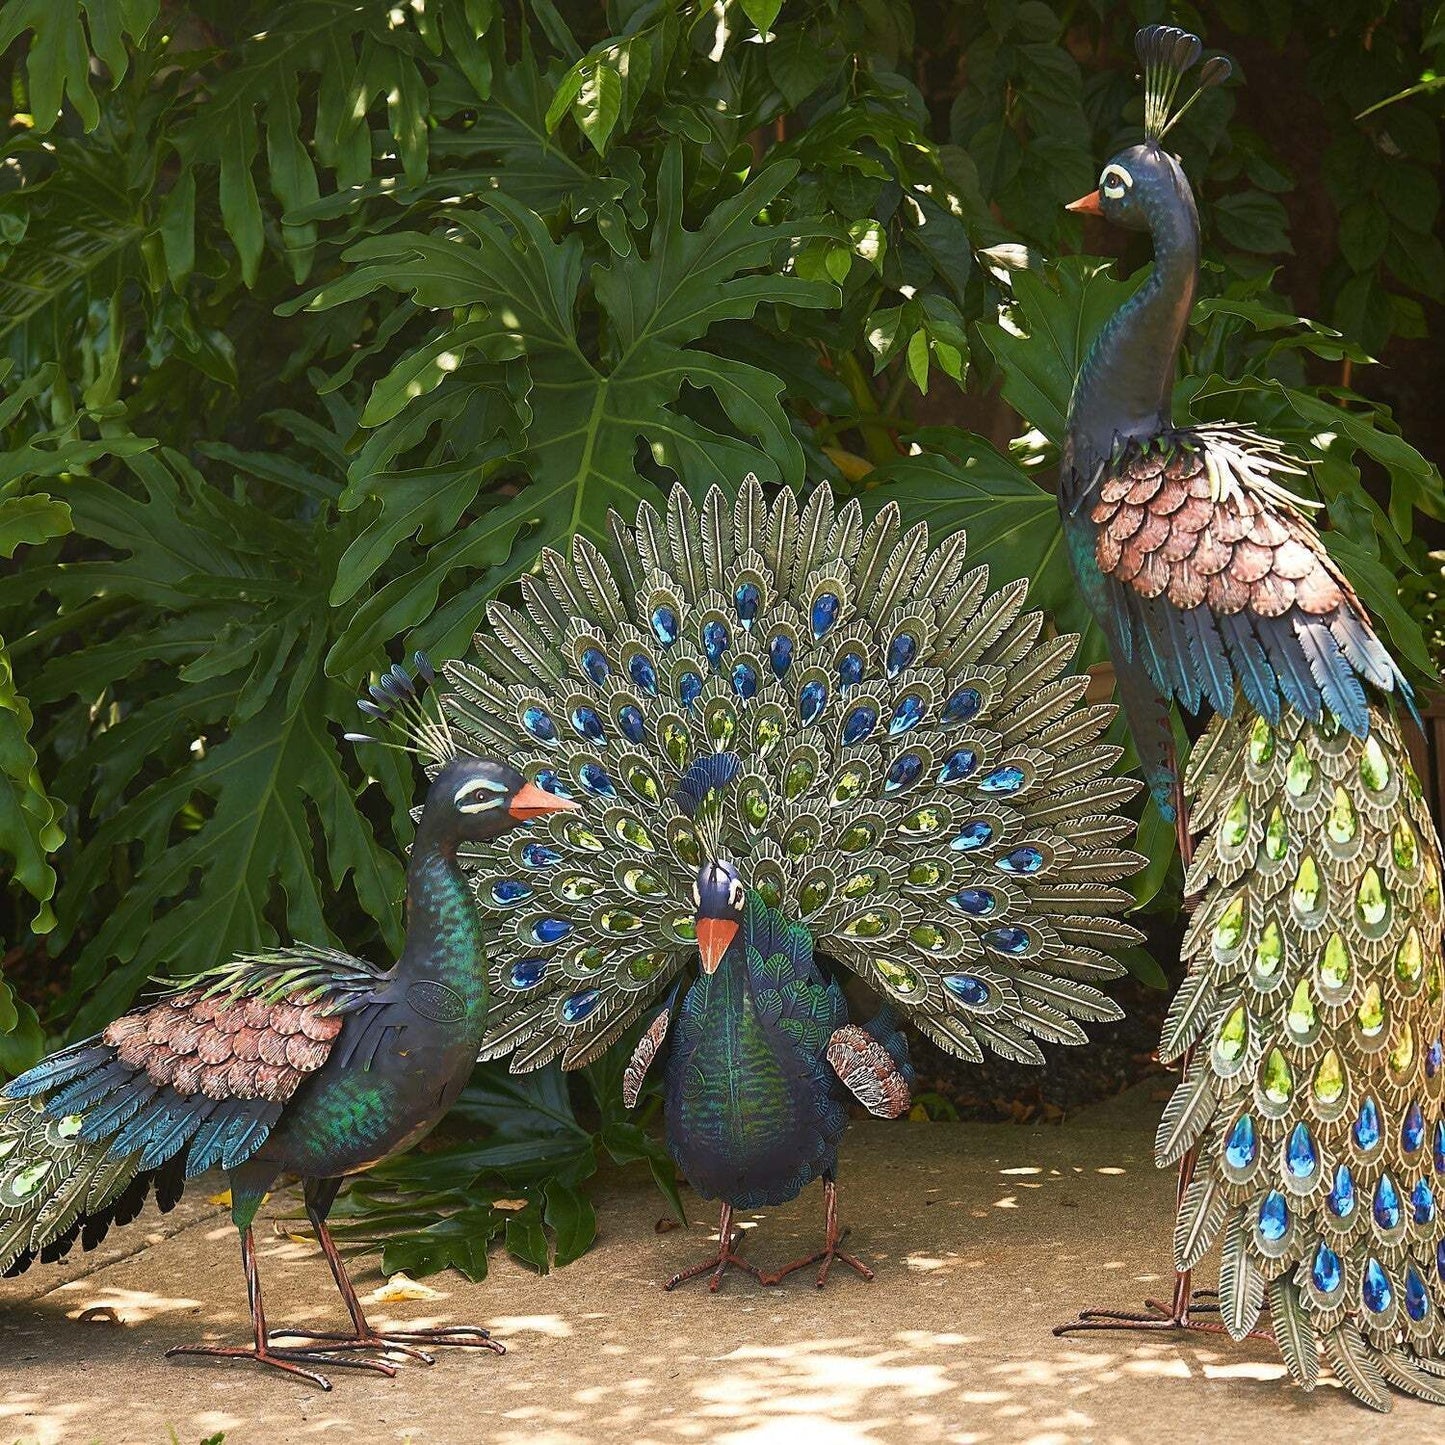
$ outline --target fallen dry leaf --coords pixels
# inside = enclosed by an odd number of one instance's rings
[[[402,1301],[427,1300],[443,1298],[442,1293],[412,1279],[404,1272],[398,1272],[367,1297],[365,1302],[369,1304],[387,1304]]]

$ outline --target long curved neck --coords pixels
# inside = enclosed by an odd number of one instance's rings
[[[1189,184],[1170,157],[1168,172],[1141,200],[1155,249],[1155,266],[1145,284],[1116,312],[1092,344],[1077,378],[1070,406],[1065,486],[1077,492],[1087,487],[1101,461],[1108,460],[1118,440],[1153,435],[1172,425],[1171,400],[1176,362],[1195,297],[1200,246],[1197,214]]]
[[[441,981],[457,991],[469,1005],[481,999],[486,977],[485,947],[479,912],[457,855],[456,839],[440,826],[429,808],[422,817],[413,847],[407,878],[406,917],[406,941],[398,966],[399,974]]]

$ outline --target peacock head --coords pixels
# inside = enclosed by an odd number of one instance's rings
[[[510,765],[491,759],[459,755],[445,764],[430,785],[425,810],[455,841],[482,842],[497,838],[516,825],[557,812],[577,810],[579,804],[538,787]]]
[[[709,860],[700,865],[694,889],[696,934],[702,967],[707,974],[715,972],[741,927],[746,903],[746,889],[736,867],[727,861]]]
[[[1146,141],[1119,152],[1103,168],[1097,189],[1066,206],[1071,212],[1101,216],[1112,223],[1133,230],[1150,230],[1150,218],[1161,214],[1190,194],[1188,182],[1177,160],[1155,143]]]

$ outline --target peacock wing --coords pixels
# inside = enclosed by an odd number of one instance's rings
[[[803,505],[787,490],[769,504],[752,478],[731,502],[715,487],[697,505],[678,487],[661,514],[645,503],[633,523],[612,518],[609,555],[577,538],[567,559],[552,552],[523,584],[523,608],[494,605],[470,660],[447,667],[449,718],[477,752],[502,753],[540,786],[572,795],[583,809],[464,856],[498,939],[491,966],[492,1018],[482,1056],[513,1055],[512,1068],[585,1064],[636,1021],[695,955],[693,883],[704,856],[730,857],[765,904],[806,929],[813,946],[868,980],[943,1047],[976,1059],[984,1048],[1039,1062],[1038,1040],[1083,1042],[1079,1021],[1118,1016],[1096,985],[1121,971],[1111,954],[1140,936],[1118,917],[1133,901],[1119,883],[1142,861],[1123,846],[1133,827],[1118,811],[1138,785],[1114,773],[1121,751],[1103,740],[1114,709],[1085,703],[1086,678],[1068,672],[1076,638],[1044,636],[1042,615],[1024,610],[1025,582],[990,592],[986,568],[967,568],[962,533],[934,543],[924,525],[906,529],[891,504],[867,522],[856,499],[840,506],[823,485]]]
[[[1205,701],[1219,714],[1231,714],[1237,687],[1258,713],[1276,722],[1285,703],[1315,722],[1327,713],[1360,737],[1369,726],[1364,681],[1410,700],[1410,688],[1373,628],[1358,598],[1301,510],[1303,504],[1274,479],[1301,471],[1274,442],[1239,426],[1216,425],[1171,433],[1126,446],[1106,467],[1091,510],[1096,560],[1108,583],[1124,661],[1142,663],[1159,693],[1197,712]]]

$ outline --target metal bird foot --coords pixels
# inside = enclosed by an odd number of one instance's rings
[[[270,1332],[269,1342],[289,1338],[325,1342],[325,1353],[374,1349],[382,1352],[399,1354],[427,1365],[434,1365],[437,1359],[419,1346],[439,1347],[444,1346],[479,1348],[504,1356],[505,1347],[480,1326],[440,1326],[426,1329],[391,1331],[367,1330],[349,1334],[293,1329],[281,1329]]]
[[[1090,1309],[1082,1311],[1076,1319],[1053,1328],[1052,1333],[1057,1337],[1084,1331],[1127,1331],[1150,1332],[1186,1331],[1220,1334],[1228,1333],[1218,1314],[1218,1292],[1214,1290],[1198,1290],[1191,1293],[1186,1300],[1169,1303],[1151,1298],[1145,1300],[1143,1312]],[[1250,1331],[1248,1338],[1273,1340],[1270,1330],[1261,1328]],[[1212,1319],[1200,1319],[1198,1315],[1214,1315]]]
[[[719,1290],[723,1276],[731,1266],[748,1274],[760,1283],[768,1283],[758,1267],[741,1258],[737,1253],[737,1246],[743,1236],[743,1230],[733,1231],[731,1226],[732,1210],[730,1206],[723,1206],[719,1227],[719,1246],[716,1254],[671,1277],[664,1288],[670,1292],[684,1282],[710,1272],[709,1291],[715,1293]]]
[[[247,1346],[228,1346],[197,1344],[174,1346],[166,1351],[166,1358],[182,1356],[202,1356],[227,1359],[244,1359],[304,1379],[325,1391],[332,1390],[331,1380],[312,1366],[368,1369],[390,1378],[396,1375],[395,1367],[383,1361],[344,1358],[329,1351],[272,1347],[269,1343]],[[279,1330],[278,1334],[294,1333]]]
[[[834,1260],[838,1261],[853,1269],[864,1281],[873,1282],[874,1272],[855,1257],[837,1247],[847,1238],[849,1230],[845,1229],[821,1250],[787,1265],[780,1270],[763,1278],[764,1285],[777,1285],[790,1274],[822,1261],[822,1266],[818,1273],[816,1284],[820,1289],[825,1285]]]

